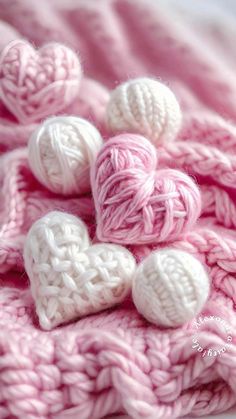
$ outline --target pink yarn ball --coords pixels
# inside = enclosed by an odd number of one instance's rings
[[[157,243],[174,240],[193,227],[200,214],[201,208],[201,198],[199,189],[192,179],[187,175],[179,171],[170,169],[156,170],[157,164],[157,152],[153,145],[142,136],[130,134],[124,134],[113,138],[107,142],[98,154],[96,162],[92,170],[91,181],[97,216],[97,236],[102,241],[109,241],[117,243],[132,244]]]

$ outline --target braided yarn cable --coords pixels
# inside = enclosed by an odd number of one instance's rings
[[[236,156],[222,152],[215,147],[202,145],[202,144],[191,142],[182,142],[178,141],[170,146],[166,145],[165,148],[159,149],[159,154],[160,162],[164,167],[173,165],[181,169],[185,168],[190,173],[203,176],[208,176],[213,180],[221,185],[226,186],[231,188],[235,188],[236,182]]]

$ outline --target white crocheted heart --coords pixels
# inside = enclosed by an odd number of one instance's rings
[[[58,212],[51,212],[33,224],[26,239],[24,251],[25,267],[30,280],[32,294],[35,302],[40,324],[43,329],[49,330],[60,324],[110,307],[124,300],[131,288],[136,265],[134,258],[128,250],[121,246],[109,244],[99,244],[91,245],[85,224],[79,219],[69,214]]]
[[[0,58],[0,98],[11,112],[15,115],[18,120],[24,124],[28,124],[48,116],[55,114],[59,111],[65,109],[67,105],[71,103],[78,93],[82,71],[78,57],[72,50],[65,46],[57,43],[52,43],[45,45],[37,51],[33,46],[26,41],[22,40],[17,40],[10,43],[2,52]]]

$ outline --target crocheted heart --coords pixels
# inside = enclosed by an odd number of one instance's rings
[[[108,308],[124,300],[131,289],[131,282],[136,266],[135,260],[129,251],[121,246],[108,244],[96,244],[91,246],[86,226],[81,220],[74,216],[59,212],[51,212],[33,224],[26,239],[24,251],[25,267],[31,283],[31,289],[35,302],[40,324],[42,328],[49,330],[58,325],[76,318]]]
[[[200,191],[191,178],[185,174],[176,170],[166,169],[156,171],[157,163],[157,157],[156,150],[150,142],[143,137],[137,135],[128,134],[115,137],[107,142],[98,154],[91,176],[92,187],[97,216],[97,235],[100,240],[124,244],[157,243],[174,240],[193,227],[200,214],[201,206]]]
[[[17,40],[10,43],[2,52],[0,58],[0,95],[1,99],[9,110],[13,113],[20,122],[27,124],[38,120],[50,115],[54,114],[63,109],[76,97],[81,79],[81,68],[79,60],[75,53],[70,49],[62,45],[55,43],[47,44],[37,51],[27,42],[23,40]]]

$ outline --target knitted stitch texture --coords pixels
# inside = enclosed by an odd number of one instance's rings
[[[168,12],[161,2],[156,5],[146,0],[112,0],[65,2],[42,0],[34,2],[27,0],[0,0],[0,51],[13,39],[26,38],[38,48],[49,42],[60,42],[79,53],[85,74],[73,100],[66,108],[51,113],[73,115],[86,118],[100,128],[105,140],[110,135],[106,123],[106,105],[109,99],[109,90],[130,78],[150,76],[163,80],[174,92],[181,106],[183,118],[177,141],[163,142],[158,149],[159,168],[182,169],[199,182],[202,199],[202,213],[197,226],[173,243],[172,247],[192,254],[203,263],[211,281],[210,295],[202,315],[224,319],[231,328],[232,346],[219,356],[207,356],[211,348],[224,348],[226,335],[219,328],[207,330],[202,327],[197,330],[197,337],[203,352],[193,348],[193,338],[196,332],[196,323],[192,321],[176,329],[163,329],[150,324],[141,317],[128,297],[119,307],[95,314],[48,332],[42,330],[39,326],[23,263],[23,248],[26,234],[34,222],[50,211],[63,211],[80,217],[87,225],[91,239],[95,241],[95,212],[91,196],[63,196],[52,193],[38,182],[30,169],[26,145],[30,136],[38,125],[27,108],[28,121],[17,122],[3,98],[0,103],[0,285],[0,418],[49,419],[100,419],[106,415],[124,413],[133,419],[171,419],[222,412],[236,404],[236,317],[235,313],[236,293],[236,94],[234,46],[226,47],[224,32],[219,22],[215,22],[212,31],[199,30],[198,26],[183,20],[178,12]],[[139,262],[158,246],[149,244],[129,247]],[[230,28],[235,37],[235,27],[231,27],[229,22],[225,29]]]
[[[190,254],[175,249],[165,248],[152,253],[141,262],[135,274],[132,286],[132,294],[134,303],[139,312],[147,319],[151,322],[160,326],[180,326],[195,317],[201,312],[208,297],[209,289],[209,281],[206,273],[201,263]]]
[[[1,100],[20,122],[27,124],[34,121],[61,110],[75,98],[78,90],[81,76],[80,62],[74,52],[62,45],[54,43],[44,45],[37,53],[30,44],[22,40],[17,40],[10,43],[2,52],[0,62],[0,86]]]
[[[166,86],[158,81],[147,78],[139,78],[127,82],[119,86],[112,92],[110,100],[107,106],[107,124],[111,131],[118,132],[131,132],[143,134],[156,144],[175,139],[181,125],[181,121],[182,117],[179,105],[172,91]]]

